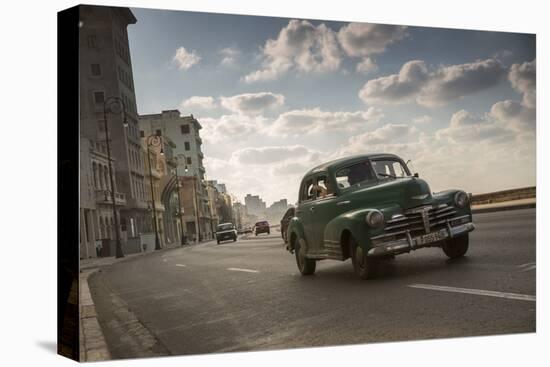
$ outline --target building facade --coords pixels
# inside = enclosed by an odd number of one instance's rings
[[[103,240],[103,256],[112,256],[114,231],[119,230],[124,252],[134,252],[140,250],[135,241],[145,226],[147,218],[145,194],[144,163],[142,158],[132,70],[127,31],[128,25],[135,24],[137,20],[128,8],[82,5],[80,9],[79,55],[80,79],[80,127],[81,143],[86,142],[81,147],[81,177],[87,177],[85,185],[94,185],[93,195],[87,191],[91,186],[86,187],[85,192],[81,191],[81,223],[86,225],[83,232],[88,236],[81,236],[81,257],[89,257],[98,256],[91,249],[90,243],[99,244],[98,240]],[[106,152],[106,133],[108,131],[115,187],[111,189],[108,174],[108,162]],[[111,202],[109,193],[114,188],[119,219],[119,229],[115,228]]]
[[[212,222],[212,215],[208,198],[207,185],[205,181],[205,169],[203,164],[202,141],[200,134],[202,127],[199,122],[192,115],[188,116],[182,116],[178,110],[167,110],[157,114],[139,115],[139,125],[143,135],[148,135],[153,134],[165,136],[175,143],[175,147],[173,153],[175,157],[184,157],[184,163],[179,163],[187,168],[187,172],[180,170],[181,177],[194,177],[194,195],[196,195],[196,205],[198,214],[198,218],[186,214],[185,223],[194,222],[186,226],[186,229],[193,228],[193,232],[200,240],[213,239]],[[197,226],[193,223],[197,220]]]
[[[247,213],[249,216],[253,216],[259,219],[263,219],[266,214],[266,203],[257,195],[247,194],[245,198],[245,204]]]

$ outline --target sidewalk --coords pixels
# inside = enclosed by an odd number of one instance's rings
[[[107,257],[102,257],[86,259],[80,259],[80,271],[97,268],[110,265],[138,256],[160,252],[173,249],[190,247],[211,242],[212,240],[204,241],[198,243],[190,242],[189,244],[182,246],[176,243],[168,244],[164,247],[159,250],[130,254],[126,254],[121,258],[117,258],[113,256]]]
[[[536,198],[531,198],[527,199],[522,199],[510,201],[501,202],[493,203],[478,205],[472,205],[472,213],[481,213],[501,211],[508,210],[523,209],[532,208],[536,208]]]

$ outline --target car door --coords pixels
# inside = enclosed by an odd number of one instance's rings
[[[304,179],[303,183],[300,189],[300,203],[295,213],[302,223],[304,234],[308,247],[307,254],[318,253],[318,247],[315,242],[314,229],[314,222],[312,219],[312,213],[314,210],[315,205],[314,201],[315,197],[313,189],[314,176],[311,176]]]
[[[313,204],[311,212],[311,220],[313,224],[313,234],[315,237],[314,243],[318,244],[318,251],[321,252],[324,250],[324,238],[325,228],[328,223],[334,216],[335,204],[336,198],[333,187],[330,183],[326,172],[322,172],[317,174],[314,180],[314,185],[317,187],[322,188],[322,190],[317,190],[315,199],[312,204]]]

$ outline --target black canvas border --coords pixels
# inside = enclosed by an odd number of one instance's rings
[[[79,5],[57,13],[57,73],[57,84],[58,90],[57,99],[57,154],[58,168],[57,177],[58,181],[57,198],[57,295],[58,299],[57,308],[57,350],[60,355],[79,361],[80,357],[79,296],[79,148],[79,55],[78,47],[79,43]]]

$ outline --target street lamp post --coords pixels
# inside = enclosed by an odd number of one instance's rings
[[[123,101],[120,97],[112,96],[104,99],[103,107],[104,123],[106,143],[108,160],[108,170],[110,182],[110,189],[115,228],[116,250],[115,257],[120,258],[124,257],[120,239],[119,226],[119,222],[116,209],[114,180],[113,176],[111,155],[109,139],[108,123],[107,118],[107,108],[109,112],[117,114],[122,112],[123,120],[123,126],[126,127],[128,126],[126,115],[126,108]],[[118,107],[120,110],[116,111]]]
[[[198,207],[198,203],[196,195],[195,178],[195,173],[193,173],[193,195],[192,193],[194,207],[195,221],[195,236],[196,236],[195,240],[197,243],[199,239],[200,241],[200,229],[199,220]],[[183,158],[185,162],[185,172],[187,173],[189,170],[187,164],[187,158],[185,154],[178,154],[179,159]]]
[[[155,237],[155,250],[159,250],[161,249],[159,237],[158,232],[158,223],[156,213],[156,209],[154,193],[154,189],[152,175],[152,166],[150,154],[151,147],[155,147],[160,146],[161,148],[160,153],[163,154],[162,140],[160,136],[153,134],[147,137],[147,154],[149,166],[149,170],[151,191],[151,197],[153,214]]]
[[[181,211],[182,203],[181,205],[180,186],[178,172],[178,168],[180,161],[181,158],[183,158],[185,163],[185,171],[187,172],[188,170],[186,162],[186,158],[184,154],[179,154],[176,158],[176,167],[175,171],[176,175],[176,179],[178,198],[178,206],[179,204],[178,212],[180,221],[181,233],[181,246],[185,245],[184,225],[183,220],[183,214]]]

